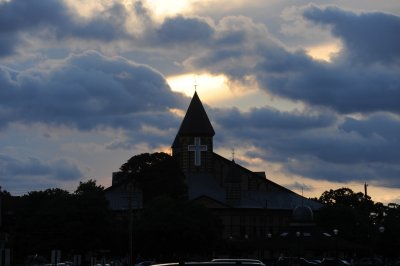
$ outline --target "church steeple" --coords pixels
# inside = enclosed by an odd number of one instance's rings
[[[210,121],[197,92],[195,92],[190,103],[184,118],[181,124],[172,146],[172,150],[173,156],[177,156],[181,164],[184,171],[205,171],[211,168],[211,155],[213,151],[213,141],[212,139],[215,133]]]

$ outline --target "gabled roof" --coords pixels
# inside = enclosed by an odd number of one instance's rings
[[[212,208],[216,209],[221,208],[230,208],[232,207],[222,202],[210,197],[206,195],[203,195],[193,199],[192,201],[199,203],[208,208]]]
[[[172,146],[173,147],[177,146],[177,140],[178,136],[214,136],[215,132],[213,128],[205,110],[201,101],[196,91],[193,96],[181,125]]]
[[[249,176],[258,180],[261,182],[268,184],[268,192],[258,191],[253,191],[250,193],[243,195],[242,202],[240,208],[257,208],[280,209],[289,209],[291,210],[300,205],[308,205],[311,209],[316,210],[324,206],[320,203],[302,196],[289,189],[274,182],[269,179],[267,179],[265,175],[262,175],[258,172],[253,172],[246,168],[238,164],[234,163],[226,158],[214,152],[213,153],[215,160],[219,160],[223,161],[227,164],[235,167],[237,171],[241,170]]]

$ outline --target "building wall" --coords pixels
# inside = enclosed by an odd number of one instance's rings
[[[220,217],[224,227],[223,236],[224,239],[240,239],[261,240],[267,238],[268,234],[277,235],[281,233],[284,229],[288,227],[293,212],[289,210],[279,210],[257,209],[246,209],[228,208],[226,209],[213,209],[213,212]]]

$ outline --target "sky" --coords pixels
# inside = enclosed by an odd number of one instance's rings
[[[111,186],[111,175],[132,156],[146,152],[168,152],[196,87],[215,130],[214,151],[254,171],[265,171],[269,179],[307,197],[318,197],[326,190],[347,187],[356,192],[364,192],[364,184],[368,183],[368,193],[374,201],[400,203],[400,3],[396,0],[378,1],[372,0],[358,1],[218,0],[157,1],[99,0],[94,1],[78,0],[0,0],[0,186],[15,196],[49,188],[60,188],[73,192],[80,183],[92,179],[104,187]]]

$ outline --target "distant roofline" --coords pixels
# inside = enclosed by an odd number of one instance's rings
[[[239,164],[235,163],[235,165],[239,167],[243,170],[251,174],[255,177],[265,182],[273,183],[271,184],[289,192],[307,200],[311,200],[312,201],[314,200],[307,198],[287,188],[272,181],[266,177],[265,178],[263,177],[259,174],[257,174],[261,172],[254,172],[244,167]],[[232,163],[232,161],[214,152],[213,153],[214,155],[230,163]],[[322,208],[323,204],[316,201],[313,202],[320,203]]]

